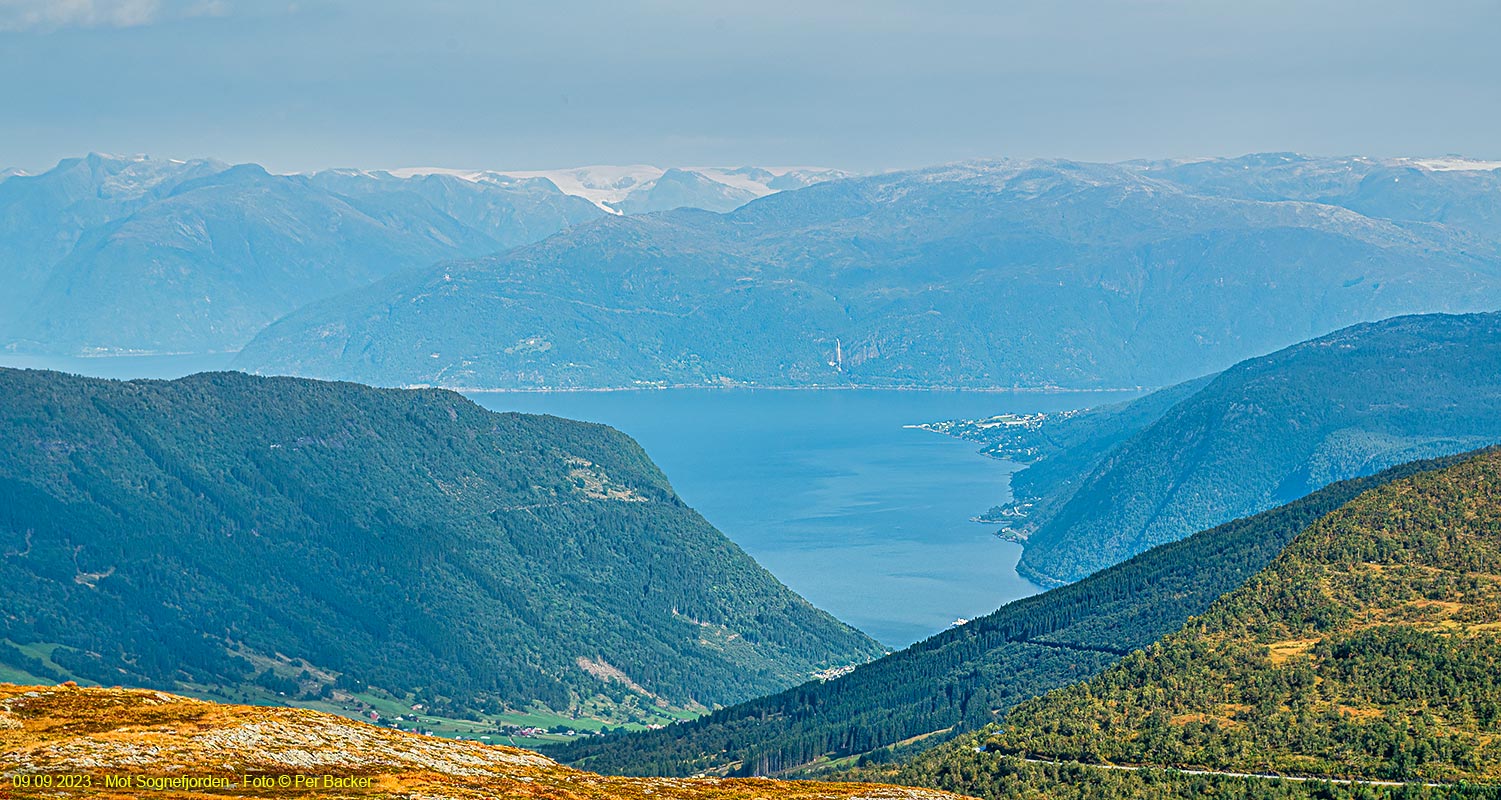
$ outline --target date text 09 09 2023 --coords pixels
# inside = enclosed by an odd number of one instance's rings
[[[93,788],[116,789],[138,789],[152,791],[216,789],[278,789],[301,790],[371,788],[374,779],[368,776],[347,776],[319,774],[247,774],[234,776],[214,775],[180,775],[166,776],[131,774],[127,775],[108,774],[102,775],[37,773],[12,775],[8,786],[0,786],[0,797],[4,797],[7,789],[72,789]]]

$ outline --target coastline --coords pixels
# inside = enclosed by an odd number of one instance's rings
[[[645,392],[671,390],[753,391],[883,391],[906,392],[955,392],[1005,394],[1119,393],[1152,391],[1155,387],[1110,387],[1076,388],[1057,386],[1030,386],[992,387],[952,385],[913,385],[901,386],[858,384],[842,384],[832,385],[668,384],[645,386],[585,387],[539,387],[535,388],[507,387],[482,388],[424,384],[406,384],[397,388],[414,389],[443,389],[465,394]],[[918,424],[903,427],[920,427]]]

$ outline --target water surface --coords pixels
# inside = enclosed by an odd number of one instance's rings
[[[24,369],[46,369],[94,377],[124,380],[142,378],[173,379],[200,372],[226,370],[234,358],[236,353],[98,356],[40,356],[0,352],[0,366]]]
[[[978,455],[975,445],[903,425],[947,418],[1082,407],[1120,399],[1124,394],[942,391],[676,389],[651,391],[531,393],[477,393],[470,396],[487,408],[551,414],[609,424],[635,437],[690,504],[794,591],[891,647],[904,646],[946,628],[957,619],[976,617],[1039,589],[1016,573],[1021,547],[994,537],[995,527],[969,522],[972,516],[1009,497],[1008,478],[1019,465]]]

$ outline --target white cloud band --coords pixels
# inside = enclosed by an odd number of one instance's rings
[[[52,30],[70,27],[102,27],[125,28],[143,26],[166,19],[206,16],[221,16],[229,12],[225,0],[0,0],[0,31]]]

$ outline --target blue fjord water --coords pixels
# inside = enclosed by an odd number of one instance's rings
[[[471,398],[490,409],[552,414],[613,425],[638,439],[687,502],[796,592],[891,647],[900,647],[940,631],[959,618],[972,618],[1039,590],[1014,571],[1021,547],[992,536],[995,527],[970,522],[968,518],[1009,497],[1008,478],[1019,465],[979,456],[973,444],[903,426],[926,421],[1085,407],[1134,395],[1088,392],[966,392],[952,391],[675,389],[647,391],[532,393],[473,393]],[[175,378],[195,371],[226,368],[233,355],[52,358],[0,354],[0,365],[52,369],[110,378]]]
[[[890,647],[901,647],[944,629],[959,618],[972,618],[1040,590],[1014,570],[1022,548],[993,536],[995,527],[971,522],[970,517],[1009,497],[1008,478],[1019,465],[978,455],[977,445],[903,426],[933,420],[1084,407],[1130,396],[1126,394],[944,391],[675,389],[647,391],[471,394],[475,401],[494,410],[545,413],[609,424],[637,438],[686,501],[793,590]]]

